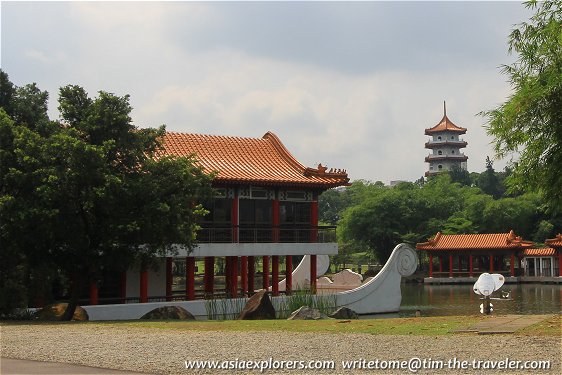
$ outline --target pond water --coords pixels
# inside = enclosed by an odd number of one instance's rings
[[[479,313],[479,306],[482,302],[479,295],[475,294],[472,289],[472,284],[448,285],[403,284],[401,311],[407,315],[413,315],[417,309],[425,316],[454,315],[471,315]],[[509,299],[492,300],[495,313],[510,314],[536,314],[561,313],[562,286],[555,284],[506,284],[491,297],[501,297],[502,293],[509,293]]]
[[[384,314],[370,317],[376,317],[399,316],[406,317],[415,315],[416,310],[420,310],[421,316],[466,315],[479,314],[479,306],[482,302],[479,296],[472,291],[472,284],[446,285],[402,284],[402,302],[399,314]],[[496,314],[539,314],[562,313],[562,286],[558,284],[506,284],[491,296],[498,298],[502,296],[502,292],[509,293],[509,299],[491,300]]]

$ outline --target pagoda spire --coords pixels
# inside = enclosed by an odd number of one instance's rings
[[[446,101],[444,101],[444,115],[446,118]]]

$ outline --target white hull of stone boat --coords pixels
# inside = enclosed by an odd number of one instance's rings
[[[401,293],[400,286],[402,277],[408,276],[414,273],[418,264],[416,252],[408,245],[402,244],[396,246],[387,262],[377,275],[358,287],[344,292],[335,293],[337,307],[345,306],[361,314],[389,313],[398,311],[401,303]],[[90,320],[136,320],[153,309],[164,306],[179,306],[184,308],[198,319],[207,319],[209,315],[208,310],[211,303],[217,313],[235,317],[244,305],[247,298],[218,300],[211,302],[203,300],[124,304],[83,306],[88,313]],[[304,285],[309,274],[310,256],[305,256],[299,265],[293,272],[293,285]],[[328,256],[317,255],[317,268],[319,276],[325,273],[329,264]],[[274,305],[282,305],[286,296],[273,297]],[[280,290],[284,290],[284,279],[280,284]],[[316,298],[325,298],[325,294]]]

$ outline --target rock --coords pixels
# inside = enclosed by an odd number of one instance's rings
[[[195,320],[195,317],[188,311],[181,307],[177,306],[165,306],[156,308],[147,313],[143,315],[140,319],[166,320],[173,320],[171,319],[182,320]]]
[[[271,319],[275,319],[275,310],[270,299],[267,290],[261,290],[253,295],[247,302],[237,319],[240,320],[252,320]]]
[[[291,313],[287,320],[316,320],[329,318],[324,314],[322,314],[319,310],[311,308],[307,306],[303,306]]]
[[[350,309],[346,307],[341,307],[334,311],[331,315],[330,313],[329,317],[337,319],[359,319],[359,317],[357,313],[351,309]]]
[[[49,321],[60,321],[66,310],[68,303],[55,303],[46,306],[38,311],[33,315],[36,320]],[[75,310],[74,314],[71,320],[76,321],[88,321],[89,317],[86,311],[81,306],[77,306]]]

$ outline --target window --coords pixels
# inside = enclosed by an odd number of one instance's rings
[[[451,136],[451,140],[454,140],[455,139],[454,136]]]
[[[454,154],[455,154],[455,151],[453,149],[451,153]]]
[[[286,194],[286,199],[289,200],[306,200],[306,192],[304,191],[287,191]]]
[[[440,170],[444,167],[442,165],[438,165],[438,169]]]
[[[252,200],[244,199],[239,201],[239,219],[240,227],[239,231],[240,237],[240,242],[270,242],[272,238],[272,229],[271,229],[273,217],[272,201],[263,199],[257,200]]]
[[[202,220],[201,226],[204,228],[198,232],[197,239],[202,242],[231,242],[232,238],[232,232],[231,228],[232,222],[232,199],[226,198],[216,198],[202,203],[203,207],[209,212]]]
[[[441,135],[440,137],[439,135],[437,138],[438,141],[441,141],[442,139]]]
[[[438,152],[438,155],[442,155],[442,151],[440,149]]]
[[[285,201],[280,203],[280,222],[281,226],[280,233],[280,242],[309,242],[311,234],[310,230],[311,224],[311,204],[307,202],[293,202]]]

